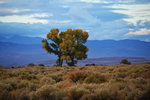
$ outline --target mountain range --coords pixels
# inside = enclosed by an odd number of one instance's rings
[[[89,49],[88,54],[88,58],[87,60],[79,61],[79,64],[83,65],[89,62],[98,64],[115,64],[119,63],[119,60],[125,58],[127,58],[137,63],[149,62],[150,61],[146,59],[150,59],[150,42],[141,41],[137,40],[129,40],[125,39],[127,40],[88,40],[86,44],[85,44]],[[0,36],[0,65],[3,66],[13,66],[24,65],[30,63],[42,63],[51,65],[54,64],[54,60],[56,59],[56,56],[52,54],[51,55],[42,49],[41,42],[43,38],[37,37],[32,37],[20,36],[16,35],[14,36],[7,37],[3,36]],[[116,59],[115,63],[114,63],[113,59]],[[134,60],[137,59],[137,61]],[[106,61],[110,60],[109,61],[109,62]],[[118,59],[115,58],[117,57]]]

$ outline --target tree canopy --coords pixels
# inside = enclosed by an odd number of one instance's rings
[[[62,66],[64,59],[69,66],[74,66],[77,62],[77,60],[81,60],[87,58],[87,54],[86,54],[88,50],[88,48],[83,44],[87,41],[89,34],[88,36],[88,32],[86,32],[81,29],[67,29],[67,30],[63,32],[59,32],[59,30],[57,29],[51,29],[51,30],[47,35],[47,39],[43,40],[42,41],[42,46],[47,52],[51,54],[52,53],[58,56],[58,58],[56,62],[57,65]],[[52,40],[51,41],[49,44],[48,40]]]

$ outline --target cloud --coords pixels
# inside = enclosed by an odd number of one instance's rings
[[[52,16],[54,15],[52,14],[40,13],[36,13],[28,16],[31,17],[40,17],[40,18]]]
[[[18,15],[4,16],[0,16],[0,22],[5,22],[9,23],[9,22],[24,23],[31,23],[29,24],[38,23],[47,24],[48,22],[48,20],[44,19],[37,19],[40,18],[45,18],[43,17],[53,16],[51,15],[50,15],[44,13],[40,13],[42,14],[38,14],[24,15]]]
[[[90,36],[89,39],[98,39],[96,40],[105,39],[129,39],[127,38],[134,39],[132,38],[137,39],[135,38],[142,40],[146,39],[148,40],[148,35],[133,35],[127,33],[132,32],[138,31],[145,28],[149,29],[150,25],[150,21],[149,14],[150,8],[149,0],[64,0],[62,3],[62,0],[9,0],[5,0],[5,4],[1,4],[0,11],[0,22],[2,22],[6,24],[0,28],[0,32],[3,33],[3,32],[13,34],[21,34],[23,29],[24,30],[24,34],[34,36],[42,36],[46,34],[51,28],[59,28],[61,32],[69,28],[79,28],[89,32]],[[4,1],[4,0],[0,0],[0,1]],[[7,31],[10,30],[11,28],[11,31]]]
[[[134,0],[80,0],[81,2],[92,3],[105,3],[103,4],[107,3],[105,4],[112,3],[131,3],[136,1]]]
[[[128,28],[130,25],[120,18],[120,14],[119,17],[117,13],[115,17],[113,16],[111,16],[112,19],[108,21],[102,20],[101,20],[102,18],[100,17],[95,16],[97,15],[93,16],[94,11],[95,12],[97,13],[94,13],[99,15],[97,16],[101,16],[100,15],[104,16],[104,13],[101,13],[104,9],[102,7],[102,10],[100,9],[92,9],[92,12],[91,12],[88,10],[82,7],[72,7],[67,14],[68,14],[68,17],[69,15],[72,21],[72,23],[69,23],[69,27],[70,26],[74,28],[80,28],[89,32],[90,35],[89,39],[93,40],[106,39],[122,39],[127,37],[123,36],[129,31]],[[110,17],[110,16],[108,17],[106,16],[111,15],[113,14],[107,10],[109,9],[105,9],[106,13],[105,11],[106,18],[106,19]],[[98,13],[97,11],[98,11],[100,12]]]
[[[128,5],[120,4],[122,5],[118,5],[106,6],[108,7],[118,9],[116,10],[112,10],[113,12],[118,13],[124,14],[130,17],[126,18],[122,19],[130,23],[135,25],[136,27],[137,23],[137,22],[141,21],[145,22],[146,21],[150,21],[150,4],[132,4]]]
[[[75,22],[80,24],[81,25],[85,24],[84,25],[94,24],[98,22],[98,19],[94,17],[85,9],[81,7],[73,7],[68,11],[67,16],[69,16],[74,22],[75,24]]]
[[[116,21],[105,22],[101,22],[101,24],[99,25],[97,25],[94,27],[95,26],[91,27],[90,31],[91,30],[89,33],[90,33],[90,39],[95,40],[108,39],[112,39],[116,40],[128,38],[126,37],[125,36],[125,35],[128,31],[128,27],[129,27],[127,23],[126,23],[122,20],[114,20]]]
[[[142,29],[135,31],[127,33],[130,35],[149,35],[150,33],[150,29],[142,28]]]
[[[141,3],[144,4],[146,3],[150,3],[150,0],[137,0],[134,2],[141,4]]]
[[[0,7],[0,13],[17,13],[30,11],[30,9],[24,9],[12,8],[4,8]]]
[[[108,1],[104,0],[80,0],[81,2],[94,3],[110,3]]]
[[[0,4],[6,4],[8,2],[0,0]]]
[[[31,36],[41,36],[47,34],[47,33],[50,29],[50,26],[46,24],[38,23],[29,24],[23,23],[2,23],[1,21],[0,26],[0,35],[8,36],[13,35],[11,36],[16,35]]]

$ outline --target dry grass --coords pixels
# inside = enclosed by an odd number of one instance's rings
[[[0,100],[150,100],[150,64],[140,64],[136,65],[123,65],[101,66],[95,66],[67,67],[48,67],[34,66],[18,68],[0,68]]]

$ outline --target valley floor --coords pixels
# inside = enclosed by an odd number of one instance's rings
[[[91,66],[69,67],[55,67],[29,66],[17,68],[0,68],[0,100],[150,100],[150,64],[135,64],[131,65],[120,65],[98,66]]]

